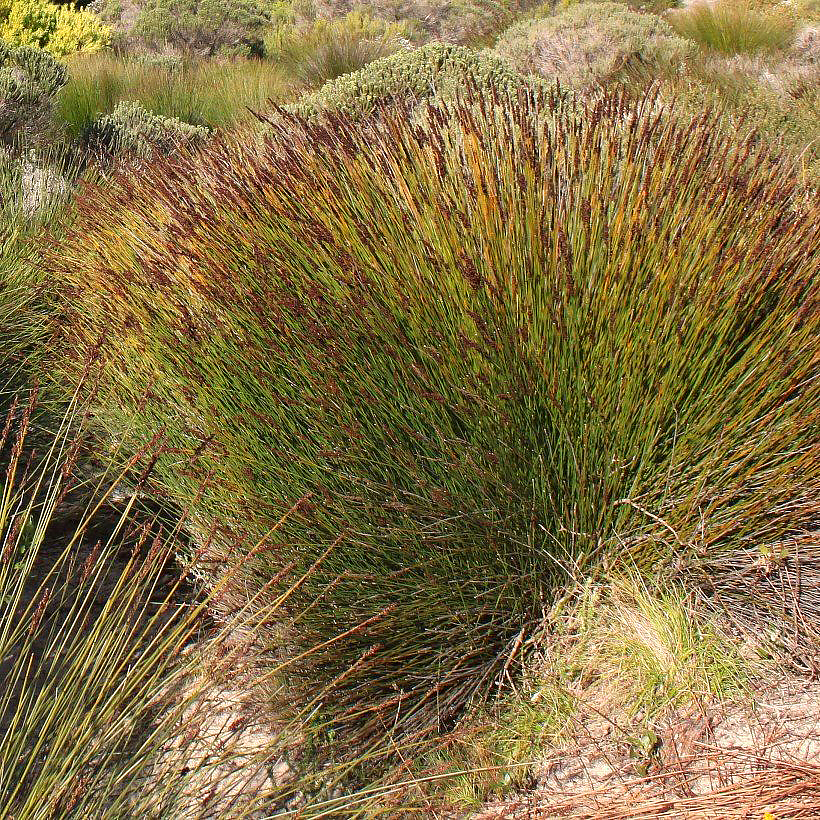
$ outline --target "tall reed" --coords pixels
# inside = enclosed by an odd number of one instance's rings
[[[109,55],[80,55],[69,62],[69,80],[60,93],[57,109],[58,118],[64,123],[70,136],[78,136],[101,115],[110,114],[119,102],[126,100],[136,101],[153,113],[168,117],[175,117],[192,124],[213,127],[226,127],[250,118],[250,109],[256,111],[264,110],[271,100],[281,103],[289,95],[289,83],[281,70],[271,63],[259,60],[234,60],[182,61],[178,63],[119,58]]]
[[[339,114],[311,123],[282,112],[259,147],[229,140],[133,179],[85,192],[70,236],[48,259],[50,274],[68,287],[67,367],[99,345],[101,354],[100,421],[114,438],[141,440],[164,428],[174,449],[157,461],[157,489],[190,509],[190,531],[214,561],[229,562],[236,537],[262,545],[232,595],[238,600],[293,564],[305,582],[279,593],[286,603],[275,623],[260,626],[258,637],[290,658],[291,700],[322,705],[316,724],[362,744],[394,734],[415,738],[448,726],[469,702],[489,696],[512,676],[556,591],[589,575],[634,565],[649,573],[676,573],[720,589],[769,550],[790,567],[820,559],[810,540],[820,483],[818,356],[820,265],[816,202],[799,205],[793,173],[750,141],[736,145],[706,116],[680,121],[650,98],[634,103],[610,92],[583,111],[557,94],[472,92],[458,102],[430,106],[421,119],[396,106],[360,125]]]

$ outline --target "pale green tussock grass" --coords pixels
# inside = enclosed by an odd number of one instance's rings
[[[696,611],[689,596],[683,588],[676,586],[660,591],[652,590],[640,579],[628,578],[614,584],[602,600],[602,591],[590,589],[580,603],[580,620],[587,625],[577,646],[576,660],[585,676],[597,682],[612,699],[632,713],[645,715],[650,719],[693,699],[722,700],[742,692],[749,678],[749,664],[732,641]]]
[[[250,110],[263,111],[271,102],[284,102],[292,93],[289,80],[280,67],[268,61],[238,59],[234,60],[183,61],[177,71],[157,62],[122,59],[109,55],[75,56],[69,63],[69,81],[60,93],[57,111],[70,136],[78,136],[99,116],[110,113],[120,101],[134,100],[153,113],[168,117],[175,117],[192,124],[213,127],[228,127],[251,118]]]
[[[698,43],[702,48],[726,54],[771,52],[783,49],[792,42],[795,31],[794,21],[787,12],[777,8],[756,8],[738,0],[720,0],[714,3],[701,2],[670,14],[669,19],[674,29],[680,34]]]

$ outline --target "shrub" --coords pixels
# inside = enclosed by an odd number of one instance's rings
[[[411,25],[424,41],[442,41],[453,44],[472,45],[490,38],[524,11],[537,4],[537,0],[369,0],[363,4],[356,0],[319,0],[311,5],[321,18],[336,18],[360,9],[376,18]]]
[[[795,30],[794,21],[780,9],[756,9],[739,0],[718,0],[713,3],[701,2],[682,10],[670,13],[671,24],[678,33],[696,42],[703,48],[726,54],[751,53],[783,49],[793,41]]]
[[[292,109],[303,115],[312,115],[322,111],[332,111],[357,116],[367,114],[379,104],[395,98],[408,98],[418,100],[433,97],[453,97],[463,86],[471,84],[513,93],[529,86],[528,81],[492,55],[482,55],[463,47],[432,44],[415,50],[394,55],[374,62],[361,71],[330,81],[315,93],[302,98]]]
[[[37,139],[46,135],[53,123],[53,104],[55,96],[66,80],[66,68],[44,51],[24,46],[16,47],[7,45],[0,40],[0,144],[7,146]]]
[[[475,93],[430,112],[424,129],[401,108],[361,127],[344,116],[312,124],[293,116],[273,125],[263,146],[229,141],[86,194],[68,240],[48,257],[49,275],[70,285],[67,367],[101,342],[100,420],[118,440],[167,432],[172,450],[156,463],[162,491],[190,510],[190,526],[208,560],[230,562],[233,538],[242,537],[255,560],[235,598],[270,582],[272,595],[289,568],[302,582],[285,594],[296,615],[260,630],[259,637],[292,657],[290,698],[320,708],[319,726],[351,729],[347,742],[447,726],[469,700],[488,695],[527,653],[530,639],[557,588],[597,571],[633,565],[648,573],[673,572],[743,594],[737,576],[759,572],[762,551],[775,549],[784,571],[818,578],[817,544],[811,541],[820,482],[816,443],[820,388],[815,351],[820,325],[820,250],[816,242],[817,203],[798,207],[789,170],[764,163],[760,150],[719,137],[709,120],[659,118],[653,100],[633,105],[605,94],[581,118],[555,95]],[[806,623],[820,614],[809,593],[799,600]],[[772,595],[772,610],[791,605]]]
[[[111,114],[103,116],[90,127],[85,136],[85,141],[94,152],[108,157],[123,156],[146,158],[158,152],[172,152],[185,145],[193,145],[202,141],[209,133],[207,128],[191,125],[175,118],[165,117],[151,113],[135,102],[125,101],[118,104]]]
[[[78,52],[97,52],[107,47],[111,40],[111,30],[92,12],[67,6],[57,6],[45,0],[14,0],[6,5],[0,5],[0,38],[14,45],[39,48],[57,56],[62,56]]]
[[[264,33],[274,19],[270,6],[262,0],[151,0],[140,9],[131,32],[149,48],[163,51],[169,49],[183,54],[203,56],[261,54]]]
[[[281,66],[305,88],[315,88],[342,75],[358,70],[377,59],[385,57],[408,45],[409,28],[398,24],[388,24],[358,13],[352,13],[342,19],[331,21],[320,20],[303,29],[293,26],[281,28],[266,40],[265,48],[266,56]]]
[[[689,49],[687,43],[675,34],[668,24],[657,16],[633,11],[618,3],[590,2],[573,5],[554,16],[523,21],[511,27],[499,37],[493,50],[520,71],[534,73],[550,78],[558,78],[563,85],[580,88],[607,77],[618,65],[620,59],[634,55],[649,63],[674,63],[684,57]]]

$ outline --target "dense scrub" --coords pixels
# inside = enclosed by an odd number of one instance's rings
[[[44,49],[50,53],[59,56],[80,52],[93,52],[102,50],[110,44],[112,32],[93,12],[72,7],[68,4],[59,5],[46,0],[11,0],[0,5],[0,40],[13,45]]]
[[[130,0],[95,0],[94,7],[101,18],[115,29],[114,43],[118,50],[136,52],[154,51],[161,53],[171,52],[199,57],[260,54],[265,31],[276,19],[276,4],[259,0],[148,0],[142,3]]]
[[[689,46],[664,20],[655,15],[636,12],[621,3],[609,2],[584,2],[571,5],[556,14],[524,20],[510,27],[499,38],[494,47],[495,52],[509,61],[519,71],[538,74],[551,79],[557,77],[566,85],[581,88],[609,76],[623,58],[638,55],[641,60],[651,65],[678,63],[688,54]]]
[[[533,0],[367,0],[363,4],[352,0],[317,0],[310,4],[292,4],[303,6],[311,6],[320,17],[333,18],[345,15],[354,10],[362,10],[377,18],[410,24],[424,41],[441,41],[453,44],[472,44],[491,37],[517,16],[538,3]]]
[[[341,114],[312,123],[290,115],[276,120],[260,147],[232,141],[82,196],[73,232],[50,259],[51,272],[69,285],[69,366],[100,346],[99,420],[114,439],[137,442],[164,431],[171,449],[157,463],[158,489],[188,509],[200,556],[218,563],[252,555],[235,603],[267,583],[299,615],[259,630],[264,639],[298,658],[291,669],[294,702],[323,703],[323,718],[365,737],[445,726],[471,698],[486,696],[526,651],[555,590],[592,573],[635,565],[647,573],[675,573],[742,596],[749,576],[818,560],[808,535],[816,526],[820,471],[817,446],[820,255],[816,203],[799,207],[789,169],[767,161],[753,144],[733,145],[706,118],[678,123],[648,100],[634,106],[610,94],[583,113],[545,93],[521,92],[517,98],[474,90],[467,100],[431,107],[420,121],[397,107],[362,127]],[[809,594],[801,603],[810,622],[818,602]],[[791,605],[773,597],[772,610]]]
[[[487,90],[493,89],[508,94],[539,85],[539,80],[524,77],[494,55],[477,53],[464,47],[432,44],[411,51],[376,60],[363,70],[348,74],[326,83],[318,91],[301,97],[291,109],[302,116],[315,116],[323,112],[336,112],[355,117],[371,114],[375,108],[391,101],[416,102],[431,98],[445,99],[455,97],[466,87],[474,86]]]

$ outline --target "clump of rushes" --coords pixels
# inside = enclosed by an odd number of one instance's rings
[[[84,430],[80,414],[70,407],[57,433],[47,439],[42,464],[32,470],[25,440],[34,423],[26,394],[2,418],[0,430],[0,644],[0,804],[2,816],[28,820],[63,818],[184,817],[206,805],[221,816],[229,801],[232,817],[257,816],[260,805],[269,806],[283,786],[258,778],[259,759],[276,760],[283,744],[275,733],[256,734],[253,755],[236,742],[252,715],[225,726],[207,719],[214,714],[215,677],[229,680],[254,659],[249,647],[227,646],[233,630],[272,613],[251,596],[229,625],[204,632],[209,596],[195,596],[186,576],[171,569],[177,531],[137,511],[134,498],[112,502],[119,476],[103,475],[98,485],[74,483]],[[255,781],[253,791],[237,795],[238,785],[224,776],[239,767]],[[250,689],[256,682],[245,670],[240,680]],[[222,583],[216,582],[211,592],[218,595]]]
[[[312,122],[284,115],[271,125],[262,145],[227,141],[81,195],[72,231],[47,261],[52,275],[68,287],[67,368],[100,345],[99,420],[117,440],[148,439],[163,428],[173,449],[156,464],[159,489],[190,509],[190,529],[217,561],[231,562],[228,544],[239,534],[261,545],[234,595],[239,600],[292,563],[307,575],[282,604],[297,615],[260,629],[260,637],[290,654],[291,697],[321,706],[318,726],[348,730],[347,742],[440,729],[457,717],[467,702],[487,696],[520,662],[556,588],[628,564],[648,572],[703,573],[719,589],[722,568],[752,567],[770,549],[791,567],[820,558],[803,534],[816,524],[820,486],[818,357],[820,274],[816,202],[797,206],[793,174],[750,143],[734,145],[705,116],[693,121],[663,115],[652,98],[633,104],[617,93],[604,95],[581,116],[557,95],[523,92],[516,98],[474,90],[454,104],[428,108],[422,124],[398,106],[360,126],[341,114]]]
[[[671,12],[669,18],[674,29],[683,36],[695,41],[703,48],[725,54],[735,54],[777,51],[791,45],[795,34],[795,21],[780,8],[766,9],[751,8],[749,4],[735,0],[718,0],[718,2],[700,2],[688,8]]]

